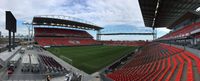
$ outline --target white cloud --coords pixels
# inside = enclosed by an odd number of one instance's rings
[[[86,9],[87,9],[91,12],[85,13],[78,13],[74,14],[74,16],[80,17],[84,19],[92,20],[97,23],[103,26],[110,24],[128,24],[139,25],[137,24],[144,26],[142,21],[142,17],[141,15],[139,6],[137,0],[125,0],[127,1],[121,0],[97,0],[99,1],[91,0],[87,0],[87,5]],[[79,9],[72,9],[75,10],[80,10],[81,8]]]
[[[62,15],[71,16],[79,18],[95,23],[100,26],[114,25],[125,24],[131,25],[134,27],[144,27],[144,25],[138,2],[138,0],[125,0],[127,1],[121,0],[0,0],[0,26],[5,23],[4,16],[5,9],[6,10],[8,10],[12,11],[16,18],[21,21],[24,20],[28,20],[30,21],[33,16],[38,15]],[[26,34],[22,31],[27,30],[21,25],[19,25],[18,31],[21,33]],[[7,31],[4,31],[2,27],[0,28],[3,33]]]
[[[169,31],[170,33],[170,30],[166,28],[157,28],[157,36],[160,37],[168,33]]]
[[[157,28],[157,31],[168,33],[170,30],[166,28]]]

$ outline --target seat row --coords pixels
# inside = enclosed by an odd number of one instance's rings
[[[67,70],[63,67],[55,60],[51,57],[42,55],[39,55],[40,59],[42,60],[45,65],[46,70],[50,72],[59,72]]]
[[[143,46],[147,44],[148,44],[148,42],[142,41],[100,41],[105,45],[111,45],[115,46],[119,45],[126,46]]]
[[[182,28],[174,31],[170,33],[165,35],[162,37],[160,38],[163,39],[169,39],[174,38],[185,37],[191,35],[193,31],[194,33],[194,31],[197,32],[195,31],[200,29],[199,24],[200,26],[200,24],[198,21],[197,23],[193,23]],[[194,36],[197,37],[199,36]]]
[[[98,43],[94,40],[89,38],[78,38],[80,39],[76,38],[71,38],[57,37],[35,37],[35,41],[37,41],[39,45],[44,46],[69,46],[84,45],[93,45]]]
[[[135,56],[137,57],[133,57],[131,61],[122,67],[118,69],[113,72],[107,74],[107,76],[115,81],[164,81],[162,80],[169,81],[180,81],[184,80],[191,81],[198,81],[200,76],[200,58],[193,54],[187,51],[182,50],[184,49],[176,48],[176,47],[164,44],[152,44],[142,48],[142,50]]]
[[[88,33],[86,31],[76,30],[67,29],[53,28],[39,28],[35,27],[34,29],[35,33],[35,37],[41,36],[45,37],[43,36],[73,36],[78,37],[76,36],[81,37],[87,37],[92,38],[92,36]]]

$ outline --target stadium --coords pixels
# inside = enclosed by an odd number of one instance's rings
[[[149,28],[153,32],[119,32],[115,33],[111,32],[102,32],[107,28],[96,24],[75,17],[60,15],[48,15],[52,13],[41,15],[35,15],[31,18],[31,22],[25,22],[18,19],[18,15],[15,15],[14,11],[5,10],[5,23],[6,37],[0,35],[0,81],[200,81],[200,4],[200,0],[154,0],[150,1],[144,0],[137,0],[145,28]],[[28,27],[28,36],[22,37],[17,35],[19,27],[19,23],[24,24],[22,25]],[[166,28],[171,31],[166,34],[157,38],[158,33],[156,29],[160,28]],[[139,40],[123,40],[120,35],[134,36]],[[118,36],[119,40],[103,40],[103,36]],[[139,36],[151,36],[152,40],[146,40],[139,39]],[[95,32],[92,35],[90,31]],[[22,30],[26,31],[27,29]]]

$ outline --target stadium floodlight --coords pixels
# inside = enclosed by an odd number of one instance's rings
[[[26,22],[21,23],[25,25],[28,27],[28,43],[30,43],[31,39],[30,35],[33,36],[30,34],[31,28],[30,30],[32,23]],[[33,35],[33,30],[32,33]],[[32,27],[32,29],[33,29],[33,28]]]

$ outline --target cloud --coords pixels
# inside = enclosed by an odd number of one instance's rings
[[[137,0],[125,0],[127,1],[121,0],[97,0],[99,1],[93,0],[86,0],[85,4],[77,4],[72,7],[72,10],[78,11],[82,10],[86,10],[86,11],[75,13],[74,12],[74,16],[84,18],[82,19],[90,20],[94,21],[94,22],[99,24],[103,26],[111,24],[139,24],[135,22],[140,22],[140,25],[143,25],[142,18],[140,11],[140,9]],[[82,5],[82,7],[75,7],[78,5]],[[87,5],[83,8],[85,9],[81,8],[85,5]]]
[[[170,30],[166,28],[157,28],[157,31],[159,31],[168,33]]]
[[[124,30],[129,29],[134,29],[135,27],[135,30],[142,31],[142,28],[149,30],[148,28],[144,27],[144,25],[140,9],[138,2],[138,0],[88,0],[0,0],[0,27],[4,22],[5,24],[5,19],[4,15],[5,10],[9,10],[12,11],[15,16],[20,22],[20,23],[24,21],[31,21],[33,16],[38,15],[61,15],[70,16],[82,19],[88,21],[92,22],[100,26],[105,28],[105,30],[109,29],[110,27],[108,26],[112,26],[113,30],[116,25],[116,29],[120,24],[120,26],[124,25],[125,26],[129,25],[126,29],[124,26]],[[27,34],[22,31],[26,30],[24,26],[20,24],[17,26],[21,28],[18,29],[18,33]],[[6,32],[5,29],[4,31],[2,27],[0,28],[2,32]]]

